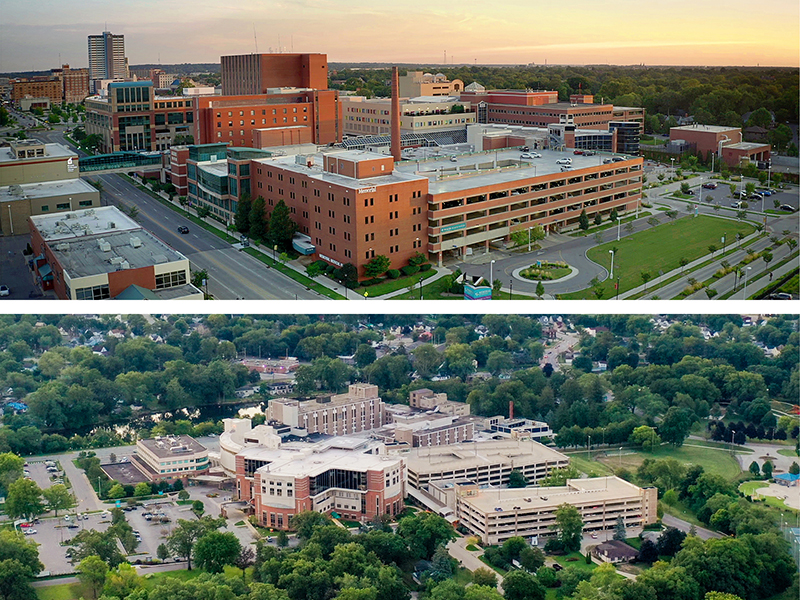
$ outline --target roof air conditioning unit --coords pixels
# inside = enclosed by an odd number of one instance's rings
[[[115,229],[116,227],[116,226],[115,222],[108,222],[108,228],[111,229]]]
[[[140,238],[138,237],[131,237],[129,241],[130,241],[130,245],[134,248],[138,248],[142,246],[142,242]]]
[[[119,265],[126,261],[123,257],[121,257],[115,256],[110,259],[110,264],[115,265]]]
[[[127,261],[123,261],[120,265],[122,269],[130,269],[130,263],[126,260]]]
[[[69,212],[66,214],[66,218],[69,219],[73,219],[77,217],[76,213]]]
[[[100,247],[101,251],[106,252],[110,252],[111,250],[111,244],[108,242],[104,241],[104,242],[100,244]]]

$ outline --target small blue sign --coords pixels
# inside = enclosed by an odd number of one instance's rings
[[[475,286],[471,284],[464,284],[464,298],[467,300],[491,300],[492,296],[492,288],[488,286]]]

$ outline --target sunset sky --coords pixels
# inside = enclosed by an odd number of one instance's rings
[[[333,62],[384,62],[442,64],[446,51],[447,63],[510,64],[571,64],[728,65],[798,66],[800,13],[797,0],[766,0],[762,2],[727,0],[652,2],[639,0],[548,2],[526,0],[438,2],[421,0],[239,0],[235,2],[196,0],[40,0],[32,1],[0,0],[0,72],[46,70],[67,62],[73,67],[87,67],[87,36],[107,30],[124,35],[129,64],[201,62],[218,62],[221,55],[255,52],[254,25],[260,52],[322,52]]]

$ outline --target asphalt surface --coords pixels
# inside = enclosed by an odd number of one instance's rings
[[[543,248],[537,251],[511,254],[503,251],[477,255],[467,261],[457,261],[454,265],[467,274],[502,280],[504,290],[509,290],[511,282],[515,291],[533,294],[538,282],[532,282],[513,275],[516,270],[529,266],[537,260],[564,261],[574,269],[572,276],[552,282],[542,282],[547,295],[569,293],[588,288],[595,277],[602,282],[609,276],[608,270],[587,258],[586,252],[597,244],[594,235],[574,238],[560,234],[548,236],[542,243]],[[652,215],[633,221],[633,229],[630,233],[623,227],[606,229],[603,233],[604,242],[616,239],[618,233],[620,239],[650,228],[646,220],[655,215],[663,223],[667,220],[662,211],[655,210],[660,206],[672,207],[679,212],[679,217],[690,214],[689,205],[684,201],[660,196],[680,189],[680,182],[647,190],[647,201],[654,206],[649,211]],[[698,214],[735,219],[737,210],[731,207],[730,190],[727,184],[721,182],[716,190],[702,190],[702,202],[700,191],[701,179],[699,176],[689,181],[697,199]],[[788,213],[777,215],[756,213],[761,207],[761,201],[754,201],[750,204],[747,220],[763,222],[765,215],[768,232],[780,235],[785,231],[796,238],[800,224],[799,213]],[[797,208],[800,197],[796,186],[765,199],[764,204],[766,209],[772,209],[774,199]],[[673,297],[685,288],[689,277],[701,280],[705,279],[691,272],[679,283],[673,284],[669,291],[654,290],[652,294],[664,299]],[[756,260],[750,273],[751,278],[766,269],[766,265]],[[732,285],[723,289],[714,286],[720,294],[732,289]],[[719,265],[715,263],[708,276],[718,269]],[[773,267],[778,260],[778,255],[774,253]],[[745,182],[739,182],[738,186],[741,190]],[[489,264],[491,259],[495,260],[494,266]],[[721,207],[715,210],[715,204]],[[765,245],[770,245],[767,238]]]
[[[88,179],[100,179],[104,188],[101,197],[101,204],[138,208],[136,219],[142,226],[162,241],[187,257],[190,261],[192,270],[206,270],[209,275],[208,292],[214,299],[246,299],[317,300],[326,298],[265,265],[255,258],[236,249],[229,243],[193,223],[119,176],[114,174],[84,177]],[[81,151],[65,141],[61,131],[32,132],[31,135],[50,143],[62,143],[84,155]],[[189,228],[189,234],[181,234],[176,230],[181,224]]]

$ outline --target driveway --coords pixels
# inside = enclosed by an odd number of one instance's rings
[[[692,524],[680,519],[667,514],[662,517],[662,523],[667,526],[674,527],[687,533],[691,530]],[[722,534],[700,527],[695,526],[696,535],[701,539],[705,540],[713,538],[720,538],[724,537]]]

